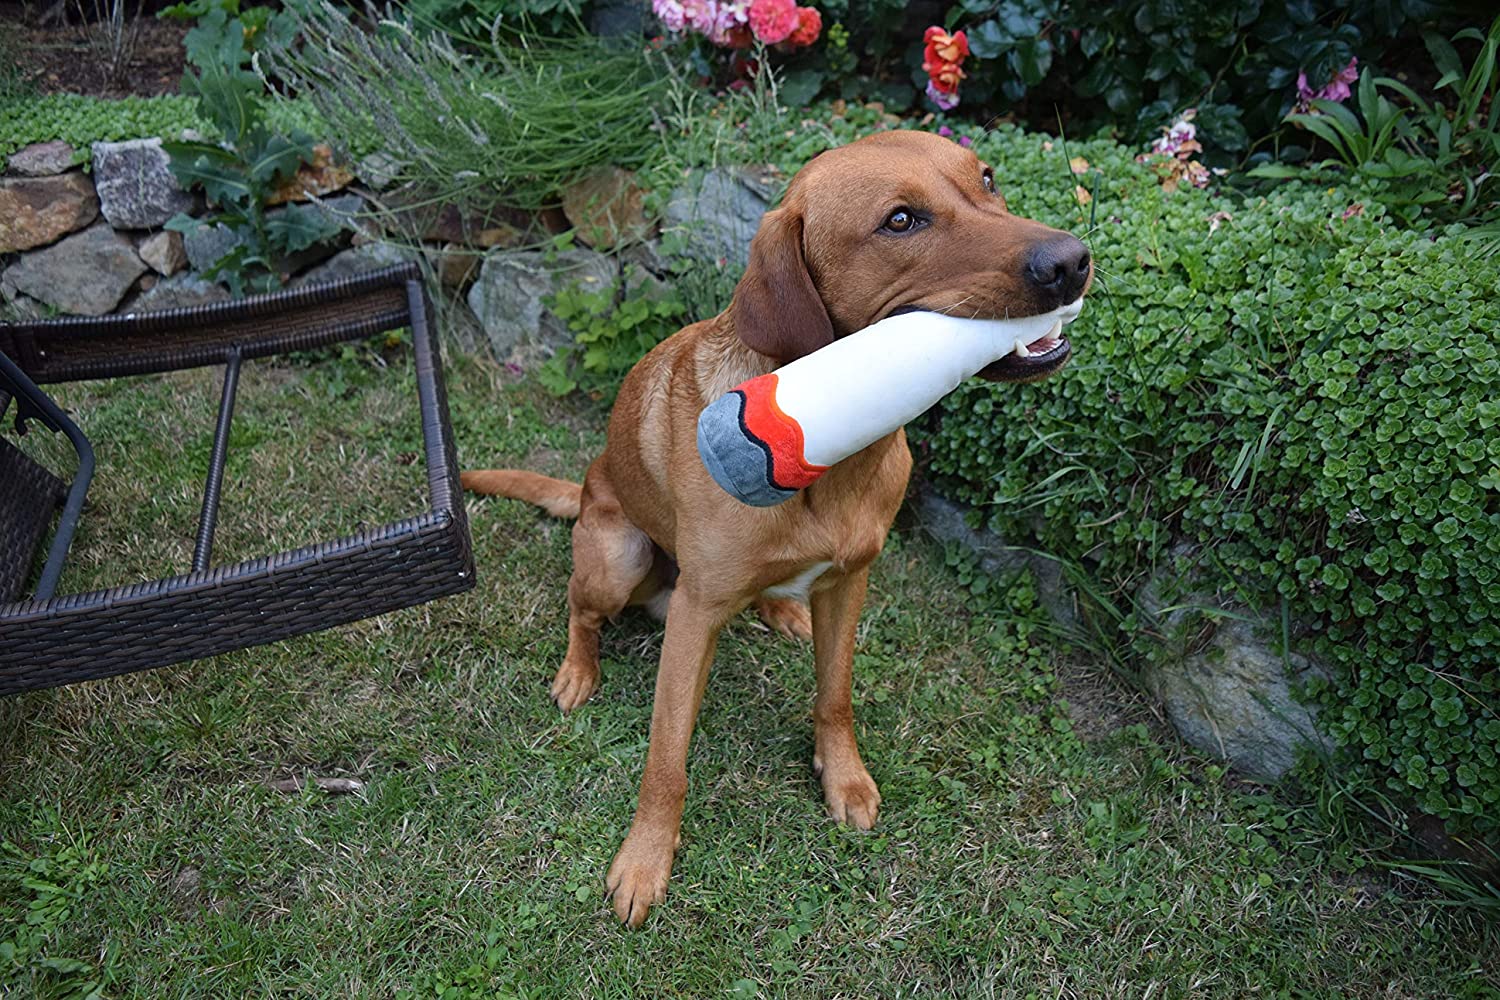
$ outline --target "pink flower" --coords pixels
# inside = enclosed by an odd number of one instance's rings
[[[1166,129],[1164,135],[1153,142],[1150,152],[1165,156],[1177,156],[1182,153],[1199,151],[1201,147],[1196,141],[1196,127],[1191,123],[1196,115],[1196,108],[1189,108]]]
[[[667,30],[675,33],[683,30],[685,20],[683,5],[677,0],[653,0],[652,7],[654,13],[658,19]]]
[[[949,93],[939,90],[935,85],[933,81],[929,80],[925,91],[928,98],[941,110],[948,111],[958,106],[960,100],[957,92]]]
[[[734,41],[731,35],[735,28],[745,23],[748,15],[749,0],[731,0],[718,3],[713,29],[707,34],[713,43],[722,47],[734,47]]]
[[[684,15],[687,27],[698,33],[706,35],[711,34],[714,29],[718,14],[718,6],[715,0],[682,0]]]
[[[1350,85],[1358,81],[1357,57],[1351,57],[1349,63],[1342,69],[1336,72],[1325,85],[1315,90],[1309,86],[1305,72],[1299,72],[1297,79],[1297,110],[1305,112],[1310,109],[1312,100],[1326,100],[1341,102],[1349,98],[1352,93]]]
[[[749,9],[748,22],[756,38],[766,44],[777,44],[787,39],[798,27],[799,17],[795,0],[752,0]]]

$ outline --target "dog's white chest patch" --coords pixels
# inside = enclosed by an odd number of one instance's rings
[[[815,564],[789,580],[763,590],[763,596],[774,598],[783,598],[799,600],[806,600],[813,582],[832,566],[832,561],[823,561]]]

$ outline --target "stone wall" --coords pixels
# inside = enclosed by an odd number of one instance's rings
[[[563,324],[546,308],[546,298],[570,283],[611,287],[621,280],[622,263],[631,263],[660,279],[670,270],[658,251],[658,228],[644,217],[641,190],[630,172],[612,167],[594,172],[563,192],[560,207],[533,213],[499,205],[480,210],[430,203],[417,192],[391,187],[389,166],[378,154],[353,167],[337,164],[324,146],[317,157],[271,201],[313,201],[342,228],[338,239],[281,262],[282,283],[294,287],[406,260],[420,259],[444,298],[446,326],[467,343],[485,346],[500,361],[530,367],[571,340]],[[183,191],[171,173],[159,139],[97,144],[85,152],[57,142],[31,146],[11,156],[0,180],[0,320],[145,312],[226,300],[231,290],[204,272],[235,243],[227,226],[205,226],[187,235],[162,228],[176,214],[205,215],[203,197]],[[665,224],[685,229],[691,253],[718,259],[723,266],[742,266],[749,239],[774,194],[777,179],[762,172],[715,170],[694,177],[671,200]],[[548,249],[556,235],[572,230],[571,250]]]

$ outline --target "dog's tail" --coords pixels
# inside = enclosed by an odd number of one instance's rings
[[[462,486],[469,491],[482,494],[502,496],[527,501],[540,507],[554,517],[569,519],[578,517],[581,506],[582,485],[528,471],[511,469],[466,470],[459,475]]]

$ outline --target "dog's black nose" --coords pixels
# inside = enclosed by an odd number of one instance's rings
[[[1072,302],[1082,293],[1089,274],[1090,256],[1087,247],[1074,236],[1059,233],[1042,241],[1034,247],[1027,262],[1026,279],[1041,290],[1060,296],[1060,305]]]

